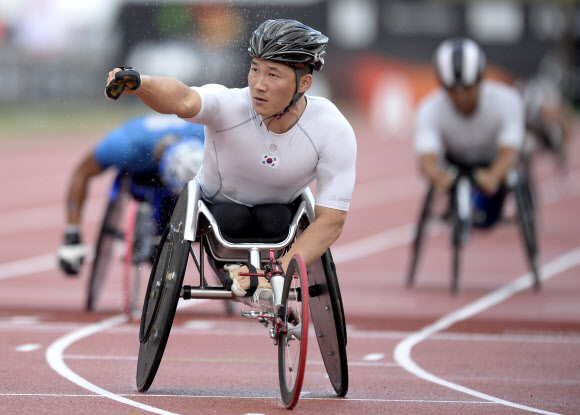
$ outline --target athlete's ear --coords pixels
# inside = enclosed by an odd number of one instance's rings
[[[298,92],[300,93],[304,93],[310,88],[312,84],[313,76],[310,74],[306,74],[300,77],[300,79]]]

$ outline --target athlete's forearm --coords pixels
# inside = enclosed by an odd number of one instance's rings
[[[444,172],[439,163],[437,155],[429,153],[423,154],[419,157],[419,167],[422,174],[427,179],[432,183],[436,183],[440,179]]]
[[[175,114],[183,118],[190,118],[196,116],[199,112],[201,108],[201,99],[199,94],[183,83],[175,79],[171,78],[142,75],[140,88],[135,91],[135,94],[142,102],[155,111],[164,114]]]
[[[496,178],[498,182],[502,182],[506,177],[510,170],[514,167],[516,160],[517,154],[515,149],[511,147],[501,147],[498,152],[498,156],[494,162],[490,166],[487,170],[491,174]]]
[[[82,212],[86,197],[89,179],[98,174],[103,170],[92,154],[85,158],[75,170],[72,176],[67,195],[66,206],[66,217],[68,225],[80,225]]]
[[[333,209],[316,207],[316,218],[306,229],[295,242],[289,252],[285,254],[281,261],[283,268],[286,270],[292,257],[296,253],[300,253],[304,259],[307,267],[311,265],[324,254],[324,253],[338,238],[342,231],[346,217],[347,212],[340,211]]]

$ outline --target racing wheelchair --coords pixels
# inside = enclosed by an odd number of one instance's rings
[[[460,256],[462,249],[469,240],[473,225],[473,200],[475,192],[475,188],[473,176],[479,165],[469,165],[450,162],[451,170],[455,172],[455,179],[449,194],[449,208],[441,217],[436,217],[432,211],[435,194],[434,186],[429,186],[421,208],[413,242],[409,269],[406,282],[408,287],[412,287],[415,282],[415,276],[428,222],[433,219],[439,219],[449,223],[452,251],[452,275],[450,288],[453,293],[457,293],[459,289],[460,261]],[[534,202],[529,180],[529,175],[525,164],[520,164],[509,173],[504,188],[499,191],[504,192],[503,196],[510,194],[514,196],[517,213],[513,219],[518,224],[533,282],[534,289],[539,290],[541,286],[541,280],[537,265],[538,248],[536,230]],[[504,203],[502,199],[497,208],[497,215],[501,218]],[[509,223],[509,218],[503,220]]]
[[[140,272],[143,265],[151,262],[152,252],[155,248],[156,237],[159,233],[156,228],[159,221],[163,222],[164,218],[154,216],[163,214],[163,209],[171,211],[176,198],[170,190],[164,187],[157,176],[146,175],[138,176],[121,171],[117,174],[110,191],[106,209],[102,221],[96,245],[95,255],[90,272],[85,307],[87,311],[94,311],[97,307],[100,296],[116,257],[121,257],[123,264],[123,278],[122,282],[123,300],[123,310],[130,317],[138,308]]]
[[[278,368],[281,397],[286,408],[292,409],[298,402],[305,370],[308,336],[309,310],[324,364],[333,388],[338,396],[345,396],[348,389],[348,371],[346,350],[347,336],[341,296],[333,261],[329,250],[307,270],[301,256],[297,253],[292,259],[285,273],[277,260],[291,247],[295,239],[314,219],[314,199],[308,189],[302,194],[287,233],[277,238],[249,239],[232,241],[225,238],[212,214],[203,200],[198,182],[193,179],[183,190],[177,202],[169,223],[162,236],[150,277],[143,306],[139,337],[140,342],[136,378],[137,389],[146,393],[156,376],[168,339],[179,299],[213,299],[230,300],[235,298],[232,292],[223,286],[207,285],[205,260],[216,274],[224,271],[219,264],[247,262],[257,268],[264,269],[273,289],[258,288],[252,296],[237,298],[252,309],[241,311],[241,316],[255,319],[269,329],[268,335],[278,349]],[[184,285],[184,277],[190,256],[194,267],[193,285]],[[193,242],[198,246],[196,253]]]

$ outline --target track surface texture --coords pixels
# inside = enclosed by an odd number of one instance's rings
[[[580,199],[580,137],[575,136],[568,173],[560,173],[550,155],[538,155],[533,171],[537,186],[540,257],[543,285],[540,292],[533,291],[518,230],[514,225],[502,225],[487,232],[474,231],[463,253],[459,294],[450,294],[451,255],[448,228],[435,224],[427,237],[414,288],[404,287],[410,252],[410,244],[425,185],[418,175],[410,141],[381,137],[360,123],[354,123],[359,147],[357,182],[345,230],[333,248],[346,313],[350,385],[346,398],[336,398],[326,375],[316,341],[310,341],[302,396],[294,411],[300,414],[516,414],[531,413],[580,415]],[[62,238],[65,190],[72,168],[100,137],[90,133],[81,138],[35,139],[4,143],[0,156],[0,339],[0,413],[13,415],[46,414],[285,414],[278,389],[277,354],[265,328],[253,320],[227,315],[222,301],[181,301],[158,374],[147,394],[137,392],[135,384],[139,321],[129,321],[122,315],[121,260],[116,261],[96,313],[86,313],[83,308],[89,267],[86,263],[79,278],[66,278],[56,268],[56,253]],[[86,207],[84,241],[93,244],[112,174],[107,174],[92,184]],[[144,268],[142,288],[150,270]]]

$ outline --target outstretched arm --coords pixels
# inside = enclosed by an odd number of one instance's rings
[[[122,95],[136,95],[146,105],[155,111],[164,114],[175,114],[182,118],[190,118],[196,116],[201,109],[201,98],[198,93],[180,81],[172,78],[144,75],[140,75],[141,83],[137,90],[132,90],[126,87]],[[110,72],[106,83],[108,84],[115,79],[115,73],[120,71],[120,68],[116,68]]]

